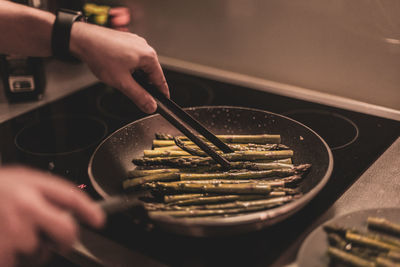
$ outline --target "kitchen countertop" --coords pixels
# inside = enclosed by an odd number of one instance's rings
[[[41,100],[18,103],[9,103],[4,93],[2,81],[0,84],[0,124],[15,117],[66,96],[81,89],[96,83],[98,80],[90,71],[86,65],[82,63],[65,63],[57,60],[47,59],[45,62],[45,69],[46,83],[45,92]]]

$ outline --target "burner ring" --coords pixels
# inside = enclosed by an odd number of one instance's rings
[[[21,129],[16,135],[14,139],[14,143],[19,150],[24,153],[37,156],[63,156],[84,151],[94,146],[106,136],[107,132],[107,125],[102,120],[86,115],[84,116],[54,116],[31,124]]]
[[[337,113],[320,110],[306,109],[300,109],[298,110],[294,110],[283,113],[282,114],[300,122],[309,127],[319,134],[327,143],[332,150],[336,150],[341,149],[350,145],[355,142],[358,138],[359,134],[359,128],[353,121],[346,117]],[[331,130],[340,130],[343,134],[336,134],[338,133]]]
[[[101,113],[114,120],[123,121],[129,121],[136,116],[141,112],[136,106],[131,99],[130,99],[125,95],[118,90],[110,87],[106,87],[106,90],[99,95],[96,100],[96,104],[98,109]]]

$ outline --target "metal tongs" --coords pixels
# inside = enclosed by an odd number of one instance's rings
[[[133,78],[148,92],[153,96],[157,104],[157,112],[167,120],[187,137],[224,168],[228,169],[231,165],[229,161],[225,159],[222,155],[218,153],[211,147],[194,133],[192,129],[196,130],[200,134],[207,140],[213,144],[225,153],[232,153],[233,150],[201,124],[201,123],[191,116],[178,105],[159,91],[154,85],[148,82],[147,76],[143,71],[139,70],[133,73]],[[188,126],[192,128],[191,130]]]
[[[224,168],[229,169],[231,165],[231,163],[218,153],[198,136],[187,126],[191,127],[226,154],[234,151],[208,130],[199,122],[186,112],[174,102],[165,96],[153,85],[148,82],[146,74],[142,71],[136,71],[132,75],[135,80],[155,98],[157,105],[157,112],[167,120],[175,127],[202,149],[205,153],[211,157]],[[117,195],[105,200],[99,202],[99,203],[106,214],[111,215],[131,209],[136,208],[136,215],[144,219],[145,221],[148,215],[138,194],[134,194],[130,195]]]

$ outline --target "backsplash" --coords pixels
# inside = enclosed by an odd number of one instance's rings
[[[348,98],[393,109],[400,110],[400,0],[342,0],[332,1],[310,0],[301,1],[283,0],[207,0],[203,1],[163,0],[126,1],[132,8],[133,21],[131,30],[144,37],[161,55],[251,76]]]

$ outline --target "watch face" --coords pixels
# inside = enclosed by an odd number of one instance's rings
[[[72,15],[73,19],[72,18],[73,23],[75,21],[86,21],[86,19],[82,12],[80,11],[73,10],[61,8],[58,11],[58,13],[64,13],[70,15]]]

